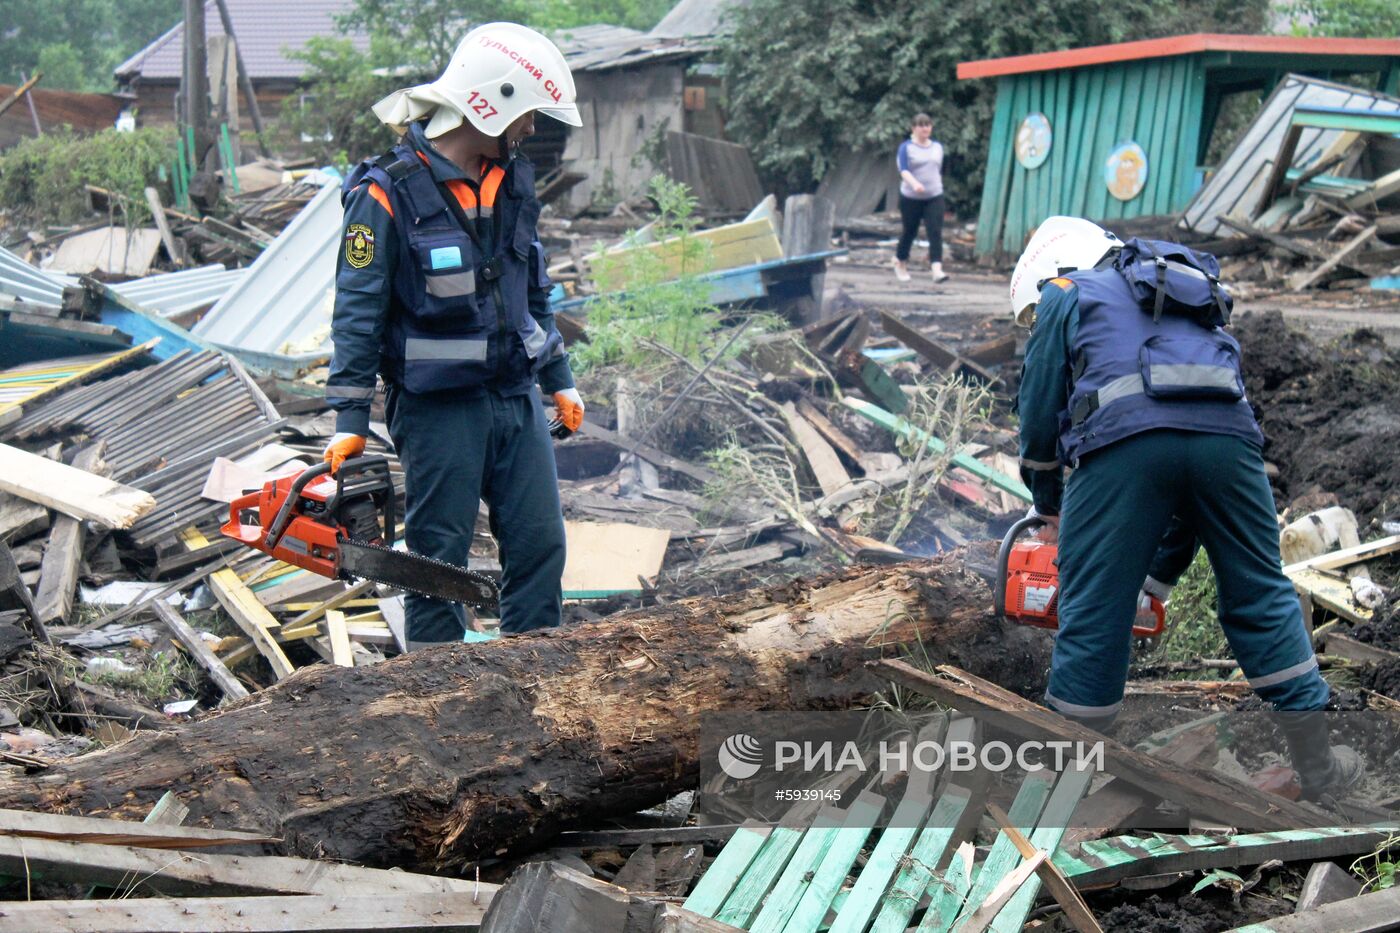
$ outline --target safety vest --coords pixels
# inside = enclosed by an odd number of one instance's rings
[[[1209,328],[1181,315],[1165,314],[1155,321],[1152,313],[1141,308],[1124,277],[1110,265],[1065,276],[1077,285],[1079,321],[1070,356],[1072,370],[1068,410],[1061,413],[1060,451],[1063,462],[1072,463],[1085,454],[1143,431],[1165,428],[1235,435],[1263,444],[1263,438],[1245,396],[1238,343],[1220,327]]]
[[[381,370],[387,380],[400,382],[410,392],[427,392],[518,382],[563,354],[563,341],[552,322],[543,327],[528,310],[528,286],[548,288],[543,248],[533,235],[541,206],[534,196],[533,166],[526,160],[514,160],[508,173],[496,166],[482,183],[483,196],[493,186],[499,190],[493,206],[481,205],[481,217],[490,218],[496,232],[491,256],[484,255],[481,237],[463,225],[476,222],[468,214],[452,209],[424,161],[411,146],[401,142],[383,156],[362,162],[346,181],[342,196],[363,182],[374,182],[387,194],[401,248],[393,285],[393,298],[381,348]]]

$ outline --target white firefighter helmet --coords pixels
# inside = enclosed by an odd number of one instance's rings
[[[560,50],[545,36],[522,25],[501,22],[478,26],[462,39],[442,75],[434,82],[396,91],[373,106],[374,113],[385,123],[399,128],[431,115],[426,131],[428,138],[436,138],[460,125],[464,118],[485,135],[499,138],[510,124],[526,112],[539,111],[574,127],[583,125],[575,101],[575,88],[571,72]]]
[[[1040,224],[1020,257],[1010,280],[1010,296],[1013,319],[1018,325],[1029,326],[1032,311],[1039,299],[1042,282],[1066,271],[1093,268],[1109,250],[1123,245],[1116,235],[1087,220],[1068,216],[1052,216]]]

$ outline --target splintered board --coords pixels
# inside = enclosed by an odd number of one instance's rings
[[[0,444],[0,490],[57,511],[76,519],[90,521],[106,529],[127,529],[141,516],[156,508],[156,501],[150,494],[8,445]]]
[[[670,531],[621,523],[570,522],[566,522],[567,557],[563,577],[563,588],[567,598],[599,597],[621,592],[639,592],[642,587],[639,578],[653,579],[660,570],[670,538]]]
[[[670,278],[734,268],[783,259],[784,255],[778,230],[771,216],[764,217],[692,233],[683,238],[673,238],[656,243],[611,250],[588,258],[596,268],[605,255],[607,263],[616,262],[626,264],[633,250],[646,252],[659,264],[661,276]],[[611,286],[604,281],[604,290]]]

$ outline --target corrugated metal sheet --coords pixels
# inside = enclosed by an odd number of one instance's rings
[[[300,0],[293,4],[282,0],[227,0],[230,16],[245,66],[253,79],[303,77],[307,64],[288,55],[304,48],[308,40],[314,37],[345,38],[334,22],[334,16],[343,13],[348,5],[341,0]],[[138,77],[146,79],[179,79],[182,69],[183,25],[182,21],[114,69],[117,79],[128,82]],[[216,3],[209,0],[205,5],[206,37],[224,34]],[[369,37],[362,33],[348,35],[358,50],[365,51],[369,46]]]
[[[747,0],[680,0],[651,31],[651,35],[661,37],[709,37],[721,35],[731,32],[726,23],[727,13],[734,7],[747,6]]]
[[[1177,56],[1071,69],[1018,74],[1000,77],[978,228],[977,250],[981,254],[1019,252],[1031,230],[1048,216],[1066,214],[1100,220],[1177,212],[1192,194],[1204,96],[1205,70],[1200,56]],[[1143,191],[1127,202],[1111,195],[1104,180],[1105,165],[1112,150],[1123,141],[1135,140],[1148,156],[1148,176]],[[1024,117],[1038,111],[1049,119],[1053,136],[1049,156],[1042,165],[1028,170],[1017,162],[1014,150],[1016,133]]]
[[[1291,73],[1279,85],[1237,143],[1185,210],[1181,226],[1208,235],[1237,235],[1218,221],[1220,215],[1250,221],[1289,126],[1293,111],[1299,106],[1336,107],[1381,112],[1400,112],[1400,100],[1374,91],[1338,84]],[[1306,127],[1301,134],[1293,162],[1294,167],[1307,168],[1338,139],[1341,131]]]
[[[245,275],[193,328],[194,335],[233,352],[259,368],[269,368],[275,362],[290,364],[325,357],[329,352],[334,279],[343,215],[338,184],[324,187],[246,271]]]
[[[162,317],[174,317],[216,302],[231,290],[247,273],[247,269],[227,269],[221,265],[216,264],[207,266],[154,275],[111,286],[121,296]]]
[[[697,57],[711,50],[712,42],[681,37],[658,36],[622,27],[603,25],[593,25],[555,32],[552,36],[573,72],[601,71],[678,58]]]
[[[76,279],[65,275],[48,273],[31,265],[7,249],[0,248],[0,295],[35,303],[53,306],[60,306],[64,287],[78,283]]]

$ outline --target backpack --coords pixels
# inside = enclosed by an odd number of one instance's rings
[[[1153,314],[1154,321],[1159,321],[1163,313],[1186,317],[1208,328],[1228,325],[1233,306],[1233,298],[1219,279],[1220,267],[1215,257],[1173,242],[1132,238],[1120,248],[1113,260],[1114,268],[1125,278],[1142,311]]]

